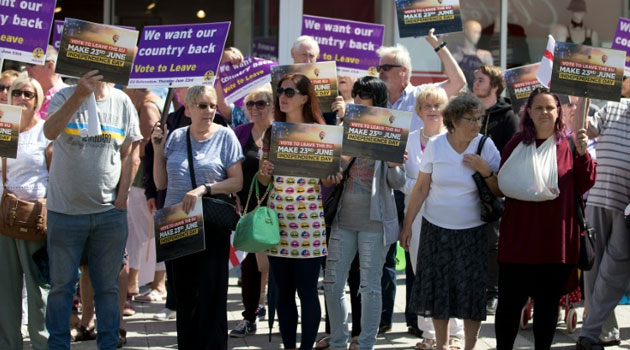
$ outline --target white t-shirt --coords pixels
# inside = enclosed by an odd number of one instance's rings
[[[432,174],[429,193],[425,201],[423,217],[433,224],[448,229],[467,229],[485,224],[480,218],[480,200],[477,188],[472,177],[475,171],[462,163],[465,154],[475,154],[482,135],[480,134],[471,141],[465,151],[460,154],[455,151],[447,140],[447,134],[443,134],[431,139],[427,145],[424,152],[420,167],[420,172]],[[489,137],[485,143],[481,153],[482,158],[487,162],[492,171],[497,172],[500,164],[500,154],[492,141]]]
[[[46,139],[43,133],[43,129],[44,121],[40,120],[35,126],[30,129],[19,134],[17,155],[16,159],[7,158],[7,182],[6,187],[19,198],[27,200],[34,200],[46,197],[49,177],[45,155],[45,149],[52,142]]]

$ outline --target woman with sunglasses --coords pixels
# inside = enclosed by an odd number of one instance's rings
[[[242,165],[243,171],[243,187],[238,193],[241,205],[245,206],[248,201],[250,186],[253,181],[258,181],[255,177],[259,167],[258,153],[262,146],[264,133],[272,124],[274,119],[273,108],[273,97],[270,84],[266,84],[249,93],[243,100],[251,123],[238,126],[234,131],[240,143],[245,158]],[[261,298],[261,291],[265,290],[268,272],[261,273],[261,269],[268,265],[266,254],[262,253],[248,254],[241,264],[241,290],[244,309],[242,314],[243,319],[230,333],[230,337],[241,338],[256,332],[256,319],[263,316],[264,302]],[[251,194],[248,207],[243,209],[250,213],[258,205],[255,192]],[[261,194],[264,193],[264,189],[260,188]],[[261,261],[260,267],[257,262]],[[265,198],[263,205],[267,202]]]
[[[45,246],[45,241],[28,241],[4,236],[0,231],[0,280],[3,284],[0,288],[0,299],[2,303],[2,311],[0,315],[0,348],[15,349],[22,348],[21,322],[22,316],[22,288],[25,280],[26,283],[28,308],[28,327],[31,344],[35,349],[46,349],[48,334],[45,324],[45,314],[48,289],[42,287],[38,274],[38,268],[32,258],[33,254]],[[18,143],[17,157],[6,161],[6,176],[5,191],[9,191],[20,199],[31,200],[46,198],[48,183],[48,169],[52,155],[52,144],[43,134],[43,122],[37,114],[43,102],[44,94],[40,85],[36,80],[25,76],[14,79],[9,90],[9,101],[11,105],[22,107]]]
[[[512,349],[518,332],[522,309],[529,297],[533,297],[535,306],[534,321],[535,349],[549,349],[553,341],[558,317],[558,305],[561,297],[568,288],[578,262],[580,238],[580,230],[577,216],[576,197],[580,197],[594,185],[596,177],[596,164],[587,151],[587,141],[586,130],[582,127],[573,135],[567,136],[562,107],[557,96],[545,88],[538,88],[531,93],[522,111],[520,129],[504,147],[497,189],[497,179],[493,177],[494,189],[498,194],[506,193],[505,207],[500,223],[500,234],[498,255],[499,271],[499,293],[495,329],[498,350]],[[556,163],[557,177],[550,175],[545,176],[545,187],[554,188],[550,197],[533,200],[517,199],[510,188],[502,182],[503,171],[508,169],[510,156],[518,154],[515,150],[533,146],[540,152],[546,148],[551,151]],[[528,184],[522,182],[519,188],[529,188]],[[570,145],[569,137],[573,138],[574,151]],[[546,166],[543,173],[551,166]]]
[[[6,70],[0,74],[0,104],[8,104],[9,90],[13,81],[19,76],[18,72],[14,70]]]
[[[319,327],[321,311],[318,295],[317,282],[323,257],[327,255],[326,232],[322,207],[320,179],[308,177],[281,176],[273,175],[274,165],[267,160],[270,144],[270,130],[265,135],[258,179],[265,186],[274,181],[274,188],[269,196],[268,206],[278,212],[281,240],[278,246],[271,249],[267,252],[269,258],[270,268],[278,293],[277,308],[281,334],[285,349],[296,349],[296,335],[298,315],[295,299],[296,290],[301,301],[301,312],[302,334],[300,350],[312,349]],[[289,74],[279,80],[274,101],[274,120],[284,122],[325,124],[320,112],[313,85],[308,78],[300,74]],[[331,183],[338,174],[327,179]]]
[[[390,247],[398,239],[399,229],[394,193],[394,189],[401,189],[405,182],[404,167],[397,163],[350,157],[343,159],[343,166],[350,167],[349,175],[337,209],[337,214],[332,226],[324,283],[328,312],[331,324],[330,349],[346,349],[349,338],[345,286],[351,264],[358,251],[360,270],[361,318],[361,334],[350,345],[350,349],[374,349],[382,310],[381,279],[386,255]],[[385,107],[387,102],[387,86],[378,78],[367,76],[357,80],[352,88],[353,103],[369,106]]]
[[[190,213],[199,197],[236,192],[242,188],[243,174],[241,164],[243,157],[239,141],[231,129],[213,123],[217,106],[217,96],[214,88],[207,86],[192,86],[186,92],[186,115],[190,116],[192,125],[174,130],[171,136],[166,138],[159,124],[154,127],[151,138],[154,149],[154,169],[153,174],[157,190],[167,189],[164,207],[181,203],[183,211]],[[205,229],[206,242],[206,250],[172,260],[175,278],[174,288],[177,299],[177,340],[180,349],[227,349],[227,298],[228,264],[230,241],[230,230]],[[197,187],[191,189],[190,169],[193,165]],[[190,141],[193,163],[189,165],[187,145]]]
[[[442,115],[447,132],[431,139],[426,146],[420,164],[417,182],[412,190],[400,237],[401,246],[409,251],[413,222],[423,205],[420,245],[416,268],[416,277],[412,290],[410,306],[418,315],[433,318],[437,350],[449,349],[449,319],[454,318],[464,319],[465,349],[474,349],[481,323],[486,317],[487,239],[483,221],[481,221],[480,197],[472,175],[478,170],[488,183],[499,166],[500,155],[491,139],[486,139],[479,156],[477,152],[482,136],[480,132],[484,109],[480,100],[472,94],[463,94],[452,99],[443,110]]]

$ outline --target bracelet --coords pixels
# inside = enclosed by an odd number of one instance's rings
[[[483,179],[487,179],[493,176],[494,174],[494,173],[492,170],[491,172],[488,176],[484,177],[483,178]]]
[[[205,187],[206,193],[205,195],[207,196],[211,196],[211,186],[208,184],[204,184],[203,186]]]
[[[434,49],[434,50],[436,53],[442,49],[442,48],[446,46],[446,42],[443,41],[439,46]]]

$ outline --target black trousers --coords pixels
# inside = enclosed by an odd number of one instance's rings
[[[575,269],[575,265],[557,264],[517,264],[499,263],[499,291],[498,304],[495,321],[495,327],[497,346],[497,350],[512,350],[519,327],[521,311],[526,302],[528,297],[532,297],[534,301],[533,329],[535,340],[535,350],[542,350],[550,349],[556,329],[558,318],[558,310],[560,298],[564,294],[570,275]]]
[[[206,236],[206,250],[173,260],[174,286],[177,297],[177,331],[178,349],[183,350],[207,350],[227,350],[227,306],[229,242],[229,233],[208,232]]]
[[[244,306],[244,310],[242,314],[243,318],[253,323],[256,323],[256,311],[259,304],[261,285],[261,273],[259,272],[255,253],[249,253],[241,264],[241,285],[242,301]]]
[[[498,251],[499,229],[499,221],[489,223],[483,228],[487,231],[488,245],[488,277],[486,287],[486,295],[487,299],[498,297],[498,277],[499,271],[497,259]]]

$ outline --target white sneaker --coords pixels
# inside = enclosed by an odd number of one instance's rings
[[[162,321],[171,320],[176,318],[176,312],[177,311],[166,308],[164,308],[159,312],[155,314],[154,313],[153,319],[156,320]]]

